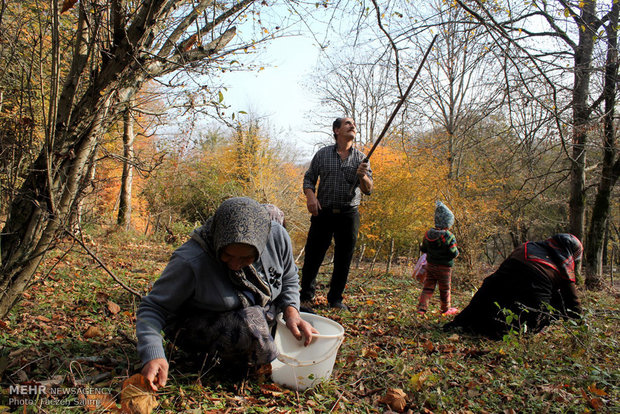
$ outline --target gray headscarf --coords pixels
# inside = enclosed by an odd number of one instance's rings
[[[266,245],[271,228],[271,219],[264,207],[253,199],[246,197],[235,197],[224,201],[216,211],[214,215],[207,220],[204,225],[194,230],[191,237],[200,244],[207,253],[220,262],[221,249],[234,243],[242,243],[250,245],[256,248],[259,258]],[[237,289],[237,294],[244,308],[252,305],[248,298],[243,292],[251,292],[258,305],[265,306],[271,299],[271,292],[269,284],[263,280],[254,267],[250,265],[238,271],[228,270],[228,276],[233,284]]]

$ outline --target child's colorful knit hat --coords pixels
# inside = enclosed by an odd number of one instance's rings
[[[453,225],[455,220],[454,215],[447,206],[440,201],[436,201],[436,206],[434,219],[436,228],[449,228]]]

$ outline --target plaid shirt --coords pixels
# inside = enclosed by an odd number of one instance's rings
[[[311,189],[317,194],[317,198],[322,208],[332,208],[355,207],[359,206],[361,198],[361,190],[358,184],[353,195],[349,192],[356,179],[356,171],[359,165],[365,159],[365,154],[353,147],[348,157],[342,161],[337,152],[337,146],[333,144],[320,149],[314,156],[304,177],[303,188]],[[372,181],[372,172],[369,165],[368,175]],[[318,193],[316,190],[316,183],[320,178]]]

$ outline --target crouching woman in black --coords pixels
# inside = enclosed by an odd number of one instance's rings
[[[487,277],[468,305],[449,323],[444,326],[446,330],[460,328],[466,332],[483,335],[493,339],[499,339],[512,328],[519,329],[526,325],[528,332],[538,332],[550,323],[554,316],[577,318],[581,313],[581,306],[577,295],[575,283],[575,264],[581,260],[583,248],[578,238],[570,234],[558,234],[544,241],[527,242],[515,249],[493,274]],[[547,305],[551,305],[553,309],[551,313]],[[513,318],[507,318],[512,312]]]

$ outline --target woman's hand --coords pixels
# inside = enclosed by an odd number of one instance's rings
[[[145,364],[143,368],[141,373],[147,380],[154,391],[158,391],[158,387],[164,387],[166,383],[168,374],[169,364],[165,358],[158,358],[150,361]]]
[[[288,306],[283,313],[284,319],[287,327],[291,332],[295,338],[299,340],[304,339],[304,346],[307,346],[311,343],[313,334],[318,334],[319,332],[309,323],[301,318],[298,310],[292,306]]]

